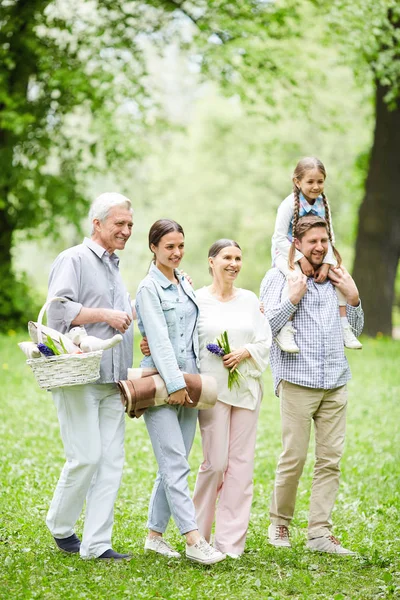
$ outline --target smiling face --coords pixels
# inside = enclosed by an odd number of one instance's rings
[[[327,231],[325,227],[313,227],[306,232],[300,240],[295,237],[295,246],[308,260],[312,266],[318,268],[322,263],[328,251],[328,243],[329,239]]]
[[[232,282],[237,278],[242,266],[242,253],[240,249],[235,246],[228,246],[221,249],[219,253],[214,257],[209,257],[209,264],[212,270],[213,279],[219,279],[226,282]]]
[[[155,266],[163,272],[170,272],[179,267],[179,265],[184,255],[184,238],[183,234],[177,231],[174,231],[162,236],[157,246],[151,244],[150,248],[155,256]]]
[[[294,178],[294,183],[301,191],[306,200],[312,204],[316,199],[324,190],[325,176],[317,167],[310,169],[306,170],[302,178]]]
[[[107,250],[110,254],[117,250],[121,250],[125,248],[125,244],[131,236],[133,224],[132,215],[132,211],[122,206],[113,206],[110,210],[105,220],[93,219],[93,225],[94,231],[91,239]]]

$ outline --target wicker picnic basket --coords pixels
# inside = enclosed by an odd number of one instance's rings
[[[86,384],[95,382],[100,377],[100,363],[103,350],[79,354],[64,354],[41,358],[29,359],[25,362],[31,367],[39,386],[43,389],[50,389],[60,387]],[[42,323],[45,312],[50,304],[55,301],[66,302],[68,299],[61,297],[53,297],[44,304],[39,313],[37,325],[37,331],[38,343],[43,343]]]

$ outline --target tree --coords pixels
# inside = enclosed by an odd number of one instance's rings
[[[86,209],[83,184],[84,172],[95,166],[90,159],[89,147],[94,155],[96,138],[80,140],[78,127],[72,136],[68,130],[71,125],[69,118],[76,111],[101,114],[104,121],[108,118],[110,138],[103,144],[104,154],[107,160],[118,154],[118,147],[112,145],[112,114],[116,104],[128,97],[134,97],[138,108],[144,95],[140,82],[140,60],[133,61],[140,49],[131,43],[129,25],[118,33],[108,9],[97,13],[93,19],[89,11],[72,2],[64,9],[48,0],[2,0],[0,30],[0,159],[2,167],[0,173],[0,238],[2,294],[0,304],[0,323],[3,330],[23,323],[27,299],[27,286],[16,280],[12,268],[11,253],[14,231],[19,230],[41,234],[56,233],[62,218],[78,224]],[[109,39],[112,39],[112,53],[98,60],[98,52],[107,50]],[[128,58],[123,52],[124,47],[131,47]]]
[[[127,1],[95,0],[91,2],[36,0],[0,0],[1,13],[0,30],[0,156],[2,167],[0,175],[0,249],[2,256],[0,271],[3,293],[0,303],[0,326],[3,330],[24,322],[27,289],[14,279],[11,256],[14,231],[25,230],[27,235],[57,233],[64,219],[78,224],[86,210],[85,175],[95,168],[105,168],[120,159],[140,155],[141,149],[131,143],[129,138],[139,139],[142,126],[154,121],[155,107],[145,76],[145,43],[162,47],[178,35],[186,46],[193,62],[197,61],[205,74],[216,77],[225,86],[253,100],[256,92],[273,104],[272,83],[278,79],[282,87],[291,85],[290,71],[283,60],[284,52],[278,41],[298,32],[294,0],[275,3],[255,0],[202,2],[197,5],[170,0]],[[76,127],[72,136],[69,130],[78,116],[90,117],[91,139],[81,139]],[[125,119],[115,119],[123,108]],[[182,23],[187,35],[181,36]],[[187,36],[189,22],[193,28]]]
[[[359,220],[354,267],[354,276],[360,291],[366,318],[365,333],[374,336],[378,333],[392,336],[392,312],[395,280],[400,254],[400,212],[398,206],[398,177],[400,167],[400,5],[392,0],[361,0],[357,2],[346,0],[336,0],[330,7],[330,19],[346,53],[346,61],[350,59],[361,80],[366,74],[375,87],[375,121],[374,138],[368,166],[364,198],[359,211]]]

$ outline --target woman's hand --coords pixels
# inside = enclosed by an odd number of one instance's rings
[[[184,405],[186,401],[187,402],[189,403],[193,403],[189,396],[189,395],[186,388],[183,388],[179,390],[170,394],[168,398],[168,404],[173,405]]]
[[[251,356],[249,352],[246,348],[240,348],[235,350],[230,353],[223,356],[223,363],[225,367],[233,371],[237,368],[241,361],[245,360]]]
[[[319,283],[323,283],[327,278],[329,270],[331,266],[332,265],[325,263],[324,263],[315,271],[314,278],[315,282]]]
[[[143,337],[140,343],[140,349],[141,353],[145,356],[150,356],[151,354],[149,346],[146,337]]]
[[[302,257],[298,262],[302,271],[307,277],[315,275],[314,274],[314,269],[313,267],[306,257]]]

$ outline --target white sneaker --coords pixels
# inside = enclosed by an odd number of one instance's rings
[[[227,551],[226,556],[232,559],[236,560],[241,558],[241,555],[234,553],[228,553]]]
[[[186,557],[191,560],[197,562],[204,564],[213,564],[221,561],[225,559],[226,555],[214,548],[203,538],[202,536],[198,542],[190,546],[186,543]]]
[[[353,349],[362,349],[362,345],[361,343],[354,334],[350,325],[351,324],[347,324],[343,326],[342,327],[343,333],[344,345],[346,348]]]
[[[292,547],[289,539],[289,532],[288,527],[284,525],[280,525],[270,524],[268,530],[269,543],[276,547]]]
[[[290,353],[299,353],[299,349],[294,339],[294,335],[296,331],[293,327],[290,322],[284,325],[278,334],[275,338],[276,342],[282,351]]]
[[[160,536],[147,536],[144,547],[145,551],[153,551],[167,557],[173,558],[177,558],[181,557],[180,553],[174,550],[173,549],[168,542],[167,542]]]
[[[356,553],[343,547],[338,539],[333,536],[334,535],[329,535],[308,540],[307,547],[308,549],[313,551],[344,555],[355,555]]]

